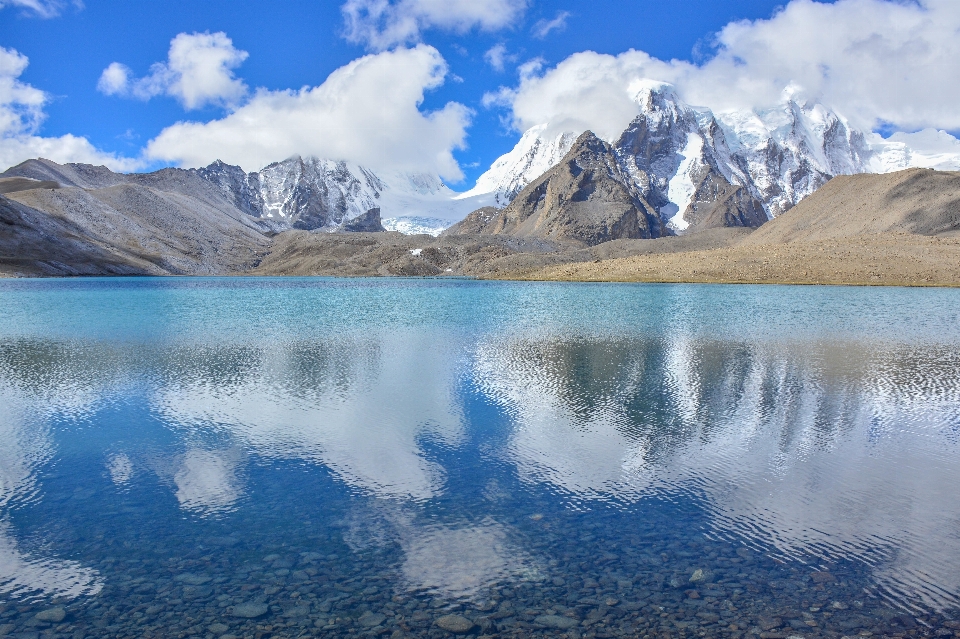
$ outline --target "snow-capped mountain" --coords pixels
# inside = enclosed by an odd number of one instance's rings
[[[632,85],[639,114],[611,144],[622,171],[645,202],[654,207],[665,226],[677,233],[715,223],[721,207],[728,224],[755,217],[760,208],[769,220],[787,210],[836,175],[869,172],[881,173],[915,167],[960,170],[960,141],[944,132],[897,133],[888,139],[854,130],[845,119],[821,104],[803,102],[787,91],[781,103],[769,109],[717,112],[685,104],[670,84],[643,80]],[[455,193],[436,175],[378,172],[352,163],[314,158],[292,157],[251,173],[218,161],[194,172],[221,190],[242,212],[259,219],[258,224],[280,231],[288,228],[333,231],[378,207],[384,229],[436,235],[481,207],[505,208],[528,185],[559,164],[583,131],[558,131],[547,122],[526,130],[514,149],[499,158],[468,192]]]
[[[723,198],[729,198],[732,190],[741,189],[736,195],[746,208],[760,205],[769,217],[775,217],[814,191],[835,175],[870,171],[871,151],[863,134],[852,129],[841,117],[819,104],[799,104],[789,96],[777,107],[765,110],[717,113],[683,103],[670,84],[648,81],[635,84],[639,114],[613,144],[622,167],[646,200],[657,208],[665,224],[680,233],[697,220],[697,209]],[[555,164],[580,132],[544,135],[550,127],[542,125],[528,129],[514,150],[499,159],[468,194],[477,198],[487,191],[490,203],[501,206],[510,201],[541,167]]]
[[[567,132],[545,137],[548,126],[544,124],[532,128],[525,132],[513,150],[502,156],[479,178],[474,188],[457,196],[457,201],[473,201],[484,206],[503,207],[510,203],[525,186],[545,173],[561,161],[578,137],[579,133]],[[481,207],[476,205],[473,210]]]
[[[295,156],[286,160],[268,165],[258,172],[245,173],[240,167],[228,165],[219,161],[196,171],[198,175],[213,183],[232,199],[239,209],[266,222],[275,229],[335,230],[372,209],[380,209],[385,229],[410,233],[427,233],[436,235],[477,207],[473,199],[460,197],[445,185],[439,177],[426,174],[379,173],[352,163]]]
[[[717,112],[683,103],[670,84],[646,80],[634,84],[639,113],[617,140],[610,140],[624,170],[647,202],[656,207],[667,226],[680,233],[698,222],[700,211],[724,199],[747,211],[759,205],[770,219],[791,208],[836,175],[869,172],[883,173],[915,167],[960,170],[960,141],[944,132],[926,131],[914,134],[896,134],[887,140],[854,129],[843,117],[819,103],[802,102],[787,90],[781,103],[769,109]],[[497,160],[465,195],[485,204],[503,208],[524,187],[561,159],[581,131],[556,132],[545,123],[528,129],[513,150]]]
[[[790,208],[836,175],[869,172],[870,149],[863,134],[851,128],[845,120],[819,103],[801,104],[789,98],[775,108],[742,112],[718,113],[716,119],[725,132],[732,160],[743,168],[752,191],[763,203],[770,217],[774,217]]]

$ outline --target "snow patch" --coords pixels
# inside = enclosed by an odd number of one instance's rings
[[[409,235],[424,234],[430,235],[435,237],[440,235],[445,229],[450,227],[455,221],[429,217],[403,216],[405,217],[399,217],[382,219],[381,224],[388,231],[394,231]]]
[[[689,134],[684,148],[680,155],[684,158],[679,166],[675,175],[669,182],[668,191],[669,202],[678,208],[676,212],[666,223],[676,231],[684,231],[690,226],[683,216],[692,200],[696,189],[691,172],[699,167],[704,144],[703,138],[696,134]]]

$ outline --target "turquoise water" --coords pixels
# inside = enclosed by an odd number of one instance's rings
[[[738,637],[951,636],[960,629],[960,342],[960,291],[934,289],[517,283],[409,279],[144,279],[0,280],[0,637],[448,637],[452,632],[501,637]]]

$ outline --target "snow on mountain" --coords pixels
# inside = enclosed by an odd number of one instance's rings
[[[883,139],[876,135],[869,141],[873,152],[870,162],[870,172],[884,173],[917,167],[948,171],[960,171],[960,140],[945,132],[932,129],[928,129],[915,133],[895,133],[887,139]]]
[[[688,228],[698,206],[729,193],[722,185],[745,190],[745,196],[759,202],[770,219],[785,212],[836,175],[869,172],[888,172],[914,167],[960,170],[960,141],[946,133],[931,130],[913,134],[897,133],[887,140],[856,130],[840,115],[819,103],[800,101],[789,89],[780,104],[767,109],[720,112],[685,104],[669,84],[645,80],[632,85],[640,113],[615,142],[611,140],[623,168],[647,201],[657,208],[664,223],[679,233]],[[467,194],[483,204],[503,207],[546,167],[555,166],[581,131],[544,135],[550,129],[547,123],[528,129],[514,149],[500,158]]]
[[[854,130],[843,117],[820,104],[800,101],[788,89],[779,104],[767,109],[717,112],[685,104],[669,84],[642,79],[629,87],[639,107],[637,116],[612,144],[623,172],[671,230],[679,233],[699,224],[712,206],[722,201],[746,211],[763,209],[769,219],[783,213],[836,175],[869,172],[888,172],[914,167],[960,170],[960,141],[944,132],[931,130],[912,134],[897,133],[888,139]],[[347,162],[293,157],[248,174],[241,169],[217,162],[196,172],[231,196],[238,208],[278,230],[289,228],[333,231],[373,208],[380,208],[383,227],[405,233],[437,234],[476,209],[489,206],[505,208],[523,188],[561,162],[583,130],[558,133],[546,123],[528,129],[514,148],[494,162],[471,190],[458,194],[445,185],[439,177],[425,174],[381,173]]]
[[[379,208],[385,229],[410,233],[426,232],[435,235],[479,206],[473,199],[461,197],[444,184],[438,176],[406,173],[376,173],[369,169],[352,163],[295,156],[269,165],[258,172],[246,173],[239,167],[217,162],[196,171],[198,175],[213,183],[231,198],[239,209],[266,222],[276,230],[293,229],[334,231],[373,208]]]
[[[774,108],[744,112],[717,113],[717,120],[725,130],[732,157],[746,171],[751,189],[763,203],[770,217],[774,217],[792,207],[835,175],[867,172],[870,150],[862,133],[851,129],[842,118],[820,104],[801,104],[788,97],[784,102]]]
[[[425,234],[437,237],[445,230],[453,225],[453,221],[444,219],[429,217],[406,216],[397,218],[387,218],[382,220],[382,224],[387,231],[394,231],[409,235],[416,234]]]
[[[524,133],[521,139],[512,150],[495,161],[489,170],[482,174],[474,188],[457,196],[458,201],[472,201],[477,205],[471,211],[486,206],[503,207],[510,203],[517,194],[529,183],[538,178],[560,162],[572,146],[581,132],[573,133],[562,133],[548,137],[543,137],[548,127],[544,124],[530,129]]]

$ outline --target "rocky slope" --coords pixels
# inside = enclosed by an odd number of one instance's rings
[[[776,283],[960,286],[960,173],[913,169],[890,174],[838,176],[790,210],[753,232],[723,246],[666,254],[639,253],[601,261],[582,259],[577,263],[561,262],[551,266],[515,269],[498,275],[507,278],[606,281]]]
[[[664,235],[659,216],[625,174],[611,147],[588,131],[577,139],[570,150],[558,164],[520,191],[505,209],[483,208],[471,214],[463,221],[445,231],[443,235],[459,235],[473,233],[535,237],[594,245],[617,239],[650,238]]]
[[[892,174],[865,174],[836,177],[792,209],[763,227],[745,241],[744,245],[764,245],[794,242],[810,242],[879,235],[910,235],[931,236],[960,235],[960,172],[948,172],[925,169],[910,169]]]
[[[29,177],[0,178],[3,186],[19,185],[0,197],[0,270],[8,274],[47,275],[104,274],[219,274],[245,271],[257,264],[271,243],[256,219],[240,211],[208,182],[187,171],[169,169],[148,175],[118,176],[104,169],[82,165],[62,166],[38,161],[21,168],[45,178],[32,183]]]

